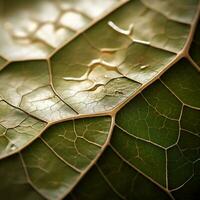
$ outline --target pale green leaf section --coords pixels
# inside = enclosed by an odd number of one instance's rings
[[[105,117],[87,118],[64,122],[53,126],[46,130],[42,136],[36,140],[20,153],[20,159],[16,156],[12,156],[12,165],[10,164],[9,157],[0,162],[0,174],[2,173],[3,168],[7,168],[3,177],[6,179],[1,183],[1,197],[6,198],[11,184],[20,184],[19,180],[21,179],[21,184],[24,183],[24,187],[20,189],[21,193],[27,187],[29,186],[29,190],[28,195],[34,195],[36,192],[48,199],[54,200],[55,199],[60,199],[65,196],[84,174],[91,163],[93,162],[104,147],[110,131],[111,121],[111,117],[103,116]],[[20,194],[20,199],[26,199],[27,195]],[[11,191],[17,195],[20,192],[16,190]],[[13,183],[11,183],[10,177],[12,177],[15,176]],[[9,171],[12,171],[11,175]],[[5,191],[2,191],[3,187]]]
[[[93,21],[105,12],[108,8],[113,6],[120,2],[119,0],[83,0],[85,1],[77,0],[73,1],[65,0],[37,0],[33,1],[19,0],[17,2],[12,0],[2,0],[0,3],[0,36],[1,34],[0,43],[0,55],[10,60],[21,60],[45,58],[57,48],[65,42],[70,39],[78,32],[89,25]]]
[[[122,159],[112,146],[112,148],[108,147],[100,159],[97,163],[97,165],[93,167],[91,171],[86,175],[80,183],[71,194],[73,198],[80,199],[86,199],[91,200],[95,199],[99,200],[104,199],[108,200],[110,199],[119,200],[123,199],[132,200],[132,199],[137,200],[143,199],[146,200],[151,199],[158,200],[162,199],[163,200],[170,200],[171,198],[169,194],[157,186],[146,178],[133,168],[127,161]]]
[[[24,62],[17,62],[10,64],[0,72],[0,94],[4,100],[15,106],[19,107],[29,113],[43,120],[48,121],[54,121],[62,119],[68,117],[75,116],[76,112],[74,111],[59,98],[54,92],[51,87],[49,77],[48,70],[48,66],[46,61],[28,61]]]
[[[0,158],[5,157],[18,151],[24,147],[26,145],[32,141],[38,136],[45,126],[45,123],[38,120],[30,116],[19,110],[12,107],[5,102],[4,101],[0,101]]]

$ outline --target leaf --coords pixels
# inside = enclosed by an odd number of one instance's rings
[[[15,62],[10,64],[5,68],[1,71],[0,78],[0,93],[3,99],[4,99],[11,104],[20,108],[24,110],[30,114],[36,116],[36,117],[46,121],[54,121],[62,119],[68,117],[75,116],[76,112],[62,101],[56,94],[50,84],[50,80],[48,72],[48,63],[45,61],[23,61],[19,62]],[[9,83],[6,85],[3,83]]]
[[[27,198],[33,199],[39,194],[49,199],[59,199],[66,195],[77,182],[90,166],[95,158],[99,156],[99,154],[105,146],[110,127],[111,119],[105,116],[105,117],[88,118],[84,119],[72,120],[54,125],[45,130],[44,134],[23,150],[16,154],[10,159],[9,157],[1,160],[0,167],[0,176],[2,179],[1,190],[0,188],[1,197],[11,199],[15,198],[17,196],[23,199]],[[8,191],[16,185],[18,185],[14,192],[10,193]],[[28,195],[23,195],[24,192]],[[21,185],[25,185],[22,188]]]
[[[199,39],[200,35],[199,37],[200,27],[200,23],[198,23],[198,26],[197,26],[195,35],[191,46],[190,52],[192,59],[196,62],[192,63],[195,65],[195,63],[198,65],[197,68],[200,64],[200,60],[198,56],[200,54],[198,54],[200,47],[200,37]]]
[[[199,151],[200,145],[200,105],[199,46],[198,21],[200,1],[194,0],[163,1],[159,0],[107,1],[91,0],[81,1],[44,1],[26,2],[22,0],[10,7],[11,0],[5,2],[5,14],[2,14],[0,48],[0,173],[1,180],[0,196],[5,199],[64,199],[69,200],[80,199],[93,200],[112,199],[181,200],[186,199],[197,200],[199,195],[200,173],[199,163],[200,157]],[[20,34],[30,26],[31,23],[34,34],[26,36],[22,40],[12,34]],[[59,35],[61,28],[65,32],[70,31],[69,35]],[[111,11],[100,16],[109,6]],[[60,21],[51,21],[57,15]],[[10,29],[10,21],[14,29]],[[54,30],[53,36],[50,30]]]
[[[200,80],[199,72],[186,60],[181,60],[169,70],[158,80],[139,94],[119,111],[116,117],[116,121],[110,144],[97,163],[97,167],[94,167],[81,182],[79,186],[72,193],[76,199],[102,199],[105,195],[111,199],[183,199],[186,197],[189,199],[196,199],[198,194],[198,186],[200,182],[199,173],[199,151],[200,141],[199,134],[200,116],[199,107],[194,107],[192,102],[198,101],[200,94],[199,86]],[[180,85],[185,91],[180,95]],[[100,191],[102,192],[91,193],[92,191]],[[190,86],[195,82],[195,87]],[[108,188],[103,190],[100,188]],[[152,187],[152,182],[155,183]],[[95,185],[90,187],[93,183]]]
[[[46,124],[43,122],[36,119],[32,117],[20,110],[11,106],[2,100],[0,100],[0,153],[0,158],[5,157],[11,154],[15,153],[21,149],[31,141],[38,137],[38,136],[43,129]]]

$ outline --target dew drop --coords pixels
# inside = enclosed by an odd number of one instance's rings
[[[139,69],[144,69],[150,66],[148,65],[143,65],[139,67],[141,68]]]
[[[12,151],[16,150],[17,146],[16,148],[15,144],[11,144],[10,148]]]

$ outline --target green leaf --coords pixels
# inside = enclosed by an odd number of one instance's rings
[[[109,135],[111,123],[111,117],[104,117],[86,118],[82,119],[72,120],[54,125],[47,129],[42,136],[38,136],[38,139],[36,140],[26,148],[10,158],[10,157],[0,161],[0,176],[2,181],[0,189],[1,197],[4,198],[13,199],[17,196],[21,199],[34,199],[38,192],[42,196],[49,199],[59,199],[66,195],[86,172],[105,147]],[[9,192],[10,188],[14,188],[17,184],[17,188],[11,193]],[[26,192],[26,195],[21,194]]]
[[[150,0],[113,0],[109,1],[95,0],[28,1],[22,0],[16,2],[9,0],[0,2],[0,19],[0,172],[1,183],[0,188],[0,198],[11,200],[18,199],[23,200],[27,199],[40,200],[45,199],[58,200],[62,199],[71,200],[103,200],[117,199],[136,200],[162,199],[171,200],[197,200],[200,195],[199,189],[200,181],[200,124],[199,27],[198,20],[200,9],[200,2],[196,0],[178,0],[174,1]]]
[[[5,157],[18,151],[23,148],[32,141],[38,137],[40,133],[43,129],[45,125],[45,123],[36,119],[32,117],[20,110],[11,106],[4,101],[0,99],[0,158]]]
[[[200,23],[198,23],[198,26],[197,26],[195,35],[193,41],[191,45],[190,53],[192,58],[195,62],[192,64],[196,65],[194,64],[198,65],[197,68],[200,64],[199,52],[200,50]]]

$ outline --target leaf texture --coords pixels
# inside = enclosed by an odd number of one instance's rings
[[[95,0],[86,0],[82,1],[78,0],[72,1],[74,0],[65,1],[67,0],[37,0],[32,2],[24,0],[15,1],[11,0],[2,0],[0,3],[1,14],[0,15],[0,33],[1,37],[0,42],[1,47],[0,52],[1,55],[10,60],[27,60],[32,59],[45,58],[61,45],[72,37],[81,29],[85,27],[95,19],[101,15],[106,9],[116,3],[120,2],[120,0],[108,0],[110,1],[102,0],[103,1]]]
[[[199,190],[200,180],[200,106],[199,45],[199,22],[200,2],[196,0],[179,0],[175,1],[167,0],[136,0],[126,1],[114,0],[108,1],[92,0],[62,0],[23,1],[15,2],[9,0],[0,2],[1,11],[0,18],[0,134],[0,198],[5,199],[27,199],[40,200],[44,199],[57,200],[63,199],[70,200],[107,200],[114,199],[138,200],[142,199],[167,200],[198,200],[200,194]]]

